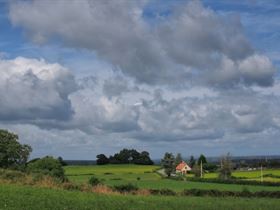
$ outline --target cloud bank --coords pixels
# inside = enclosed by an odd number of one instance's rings
[[[53,38],[61,39],[66,46],[70,47],[87,49],[96,52],[99,57],[110,63],[117,69],[141,83],[156,85],[188,86],[191,81],[197,84],[220,86],[230,86],[238,84],[268,86],[272,85],[275,70],[270,60],[256,51],[244,34],[240,19],[234,16],[220,16],[210,9],[205,7],[198,1],[188,2],[175,9],[168,15],[158,17],[155,24],[150,24],[145,18],[144,10],[148,3],[140,1],[91,1],[87,0],[81,1],[45,1],[29,1],[10,3],[10,17],[13,24],[24,28],[34,42],[44,43]]]
[[[21,57],[0,60],[0,95],[1,99],[0,114],[0,126],[17,131],[23,136],[23,141],[31,144],[42,153],[49,151],[56,154],[62,152],[69,157],[83,157],[85,152],[88,158],[94,158],[91,153],[111,152],[123,147],[134,147],[149,150],[157,157],[164,151],[186,152],[185,148],[191,148],[188,152],[220,154],[229,150],[241,153],[245,151],[264,152],[265,146],[270,146],[270,151],[275,151],[273,145],[280,134],[280,112],[278,106],[280,99],[279,91],[280,83],[276,75],[276,68],[268,57],[255,49],[246,36],[239,17],[235,15],[218,14],[198,1],[181,2],[166,13],[157,13],[152,17],[145,13],[151,1],[118,1],[62,0],[56,1],[47,0],[43,1],[12,1],[9,5],[9,16],[13,25],[23,29],[29,39],[38,46],[58,43],[61,48],[67,47],[76,50],[83,55],[83,51],[94,54],[96,59],[109,64],[104,68],[89,65],[89,76],[79,75],[79,69],[72,69],[58,63],[51,63],[44,60]]]

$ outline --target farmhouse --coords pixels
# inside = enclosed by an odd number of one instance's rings
[[[188,166],[186,162],[182,161],[181,162],[181,163],[176,166],[176,173],[186,174],[187,172],[192,170],[190,166]]]

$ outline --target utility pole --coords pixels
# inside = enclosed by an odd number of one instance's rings
[[[201,179],[203,177],[203,173],[202,169],[203,171],[202,163],[202,159],[201,161],[201,165],[200,163],[201,167],[201,171],[200,169],[201,175]]]

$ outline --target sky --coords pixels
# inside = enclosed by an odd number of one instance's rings
[[[246,155],[279,155],[280,119],[280,80],[279,76],[280,56],[280,3],[276,0],[200,0],[57,0],[37,0],[16,1],[0,0],[0,128],[18,133],[20,142],[31,145],[33,149],[32,157],[41,157],[46,155],[61,156],[65,159],[95,159],[96,155],[102,153],[108,155],[113,154],[124,148],[134,148],[140,151],[147,150],[154,159],[162,157],[165,152],[181,153],[185,157],[202,154],[209,156],[219,156],[230,152],[233,156]]]

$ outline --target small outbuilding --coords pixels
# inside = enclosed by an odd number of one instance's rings
[[[182,161],[181,163],[176,166],[176,173],[187,174],[187,172],[193,170],[191,168],[186,162]]]

